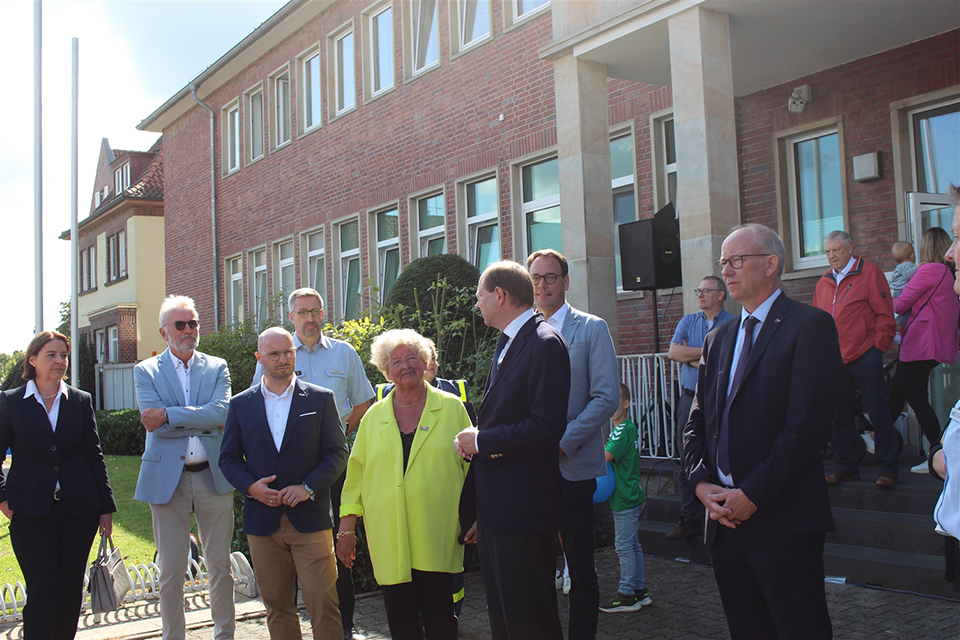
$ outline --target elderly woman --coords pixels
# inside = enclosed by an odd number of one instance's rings
[[[10,519],[9,531],[13,549],[25,579],[28,597],[23,612],[23,639],[28,640],[71,639],[75,637],[82,600],[83,579],[92,542],[97,531],[109,536],[112,530],[112,515],[116,507],[102,454],[90,395],[62,382],[68,363],[69,343],[66,337],[57,332],[45,331],[36,335],[26,350],[23,376],[27,385],[0,394],[0,450],[12,449],[12,463],[5,479],[0,476],[0,511]]]
[[[337,555],[347,567],[352,566],[356,542],[354,531],[357,516],[362,516],[375,577],[381,586],[391,635],[396,640],[425,638],[451,640],[457,638],[457,622],[453,612],[451,591],[452,575],[462,571],[463,547],[457,540],[461,530],[458,508],[468,464],[455,453],[452,441],[459,432],[472,425],[460,399],[431,387],[423,378],[431,355],[428,341],[411,329],[385,331],[371,346],[371,361],[395,387],[384,399],[374,404],[362,419],[348,463],[340,511],[340,529],[337,535]],[[422,613],[423,629],[417,612]]]
[[[929,401],[928,390],[929,373],[940,363],[955,363],[958,358],[958,317],[960,306],[957,294],[953,291],[954,275],[952,267],[947,264],[945,256],[951,245],[949,235],[941,228],[935,227],[924,231],[921,242],[919,267],[899,297],[894,300],[894,310],[898,313],[909,312],[909,318],[901,333],[901,343],[897,370],[889,384],[888,403],[893,416],[899,415],[903,408],[904,400],[914,409],[921,430],[931,446],[940,440],[941,424]],[[916,473],[927,473],[927,466],[925,462],[910,469]]]

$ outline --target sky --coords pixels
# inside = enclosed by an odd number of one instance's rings
[[[60,304],[71,296],[70,242],[58,238],[70,225],[72,37],[79,38],[78,217],[81,222],[88,214],[102,138],[107,138],[113,149],[148,150],[159,134],[136,131],[139,123],[284,5],[285,1],[122,1],[44,0],[42,4],[43,240],[43,330],[58,326]],[[34,213],[34,2],[30,0],[0,0],[0,81],[5,97],[0,105],[0,209],[0,252],[4,263],[0,287],[0,353],[24,350],[35,332]]]

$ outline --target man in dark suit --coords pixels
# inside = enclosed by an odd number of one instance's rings
[[[465,457],[472,457],[477,499],[477,540],[493,640],[510,639],[562,638],[554,580],[555,556],[554,538],[563,521],[558,451],[565,428],[570,382],[570,363],[562,336],[532,311],[534,288],[529,272],[516,262],[504,261],[492,264],[482,273],[477,290],[477,304],[486,324],[502,331],[478,416],[479,428],[467,428],[456,437],[456,450]]]
[[[244,527],[266,612],[270,637],[285,640],[302,638],[296,604],[298,578],[316,639],[341,637],[342,633],[336,586],[337,572],[333,541],[329,489],[343,471],[347,460],[347,445],[332,391],[297,379],[294,373],[296,351],[291,334],[276,326],[260,334],[256,356],[265,373],[260,384],[234,397],[228,413],[219,463],[226,478],[244,495]]]
[[[689,480],[710,515],[705,536],[732,639],[791,638],[810,640],[833,637],[825,598],[823,559],[825,532],[834,529],[819,450],[827,438],[842,365],[836,327],[829,314],[792,300],[779,290],[785,251],[781,240],[773,231],[760,225],[747,225],[734,230],[723,243],[720,267],[731,296],[743,306],[740,319],[729,321],[707,335],[700,360],[696,398],[684,435],[684,457]]]

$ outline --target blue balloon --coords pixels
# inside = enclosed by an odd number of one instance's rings
[[[601,477],[596,478],[596,489],[593,498],[594,504],[598,504],[608,500],[614,491],[616,484],[616,480],[612,464],[608,462],[606,475]]]

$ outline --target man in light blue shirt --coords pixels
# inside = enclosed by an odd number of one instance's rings
[[[698,366],[705,336],[713,329],[735,317],[725,310],[723,305],[727,297],[727,290],[722,278],[711,275],[704,277],[696,290],[700,311],[685,315],[678,324],[669,347],[668,356],[671,360],[681,363],[680,379],[681,393],[676,414],[676,442],[678,457],[682,451],[682,432],[688,419],[697,384]],[[682,462],[678,474],[681,499],[681,511],[679,525],[666,536],[670,540],[682,540],[701,532],[701,506],[687,480]]]

